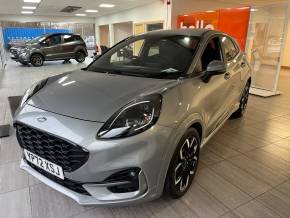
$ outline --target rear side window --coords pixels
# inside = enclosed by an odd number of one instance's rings
[[[82,36],[76,35],[74,35],[75,40],[79,40],[83,41],[81,37]]]
[[[221,42],[222,40],[222,44],[225,52],[225,58],[228,62],[229,61],[233,60],[238,53],[239,53],[239,49],[237,47],[234,43],[229,37],[223,36]]]
[[[75,41],[75,37],[72,35],[63,35],[63,39],[64,43],[72,42]]]

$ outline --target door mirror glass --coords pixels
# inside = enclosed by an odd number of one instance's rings
[[[212,60],[214,61],[211,61],[208,65],[206,70],[209,75],[216,75],[223,74],[225,73],[227,68],[225,63],[221,61],[216,60]]]
[[[40,44],[42,45],[40,46],[47,47],[48,45],[46,41],[42,41]]]

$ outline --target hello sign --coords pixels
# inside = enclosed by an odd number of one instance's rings
[[[230,35],[235,38],[238,42],[242,50],[244,51],[246,42],[248,28],[250,11],[250,7],[241,7],[239,8],[231,8],[221,9],[213,11],[199,12],[191,14],[178,16],[178,28],[189,28],[193,29],[198,28],[206,29],[217,30],[224,32]]]

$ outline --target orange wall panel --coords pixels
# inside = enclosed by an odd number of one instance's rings
[[[240,8],[231,8],[221,9],[213,11],[201,12],[185,15],[178,16],[178,28],[202,28],[219,30],[228,34],[235,38],[238,42],[242,50],[244,51],[245,47],[248,28],[250,11],[250,7],[242,7]]]

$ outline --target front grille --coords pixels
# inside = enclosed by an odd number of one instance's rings
[[[28,164],[34,169],[49,179],[65,187],[78,193],[86,195],[91,195],[82,187],[83,183],[77,182],[66,178],[63,180],[62,180],[57,177],[53,175],[48,173],[40,168],[34,165],[27,161]]]
[[[21,123],[17,123],[15,126],[16,128],[17,138],[21,147],[35,154],[56,164],[62,167],[65,172],[71,172],[81,167],[85,163],[87,162],[89,156],[89,152],[85,150],[81,147],[77,145],[71,143],[52,135],[42,131],[36,129]]]

